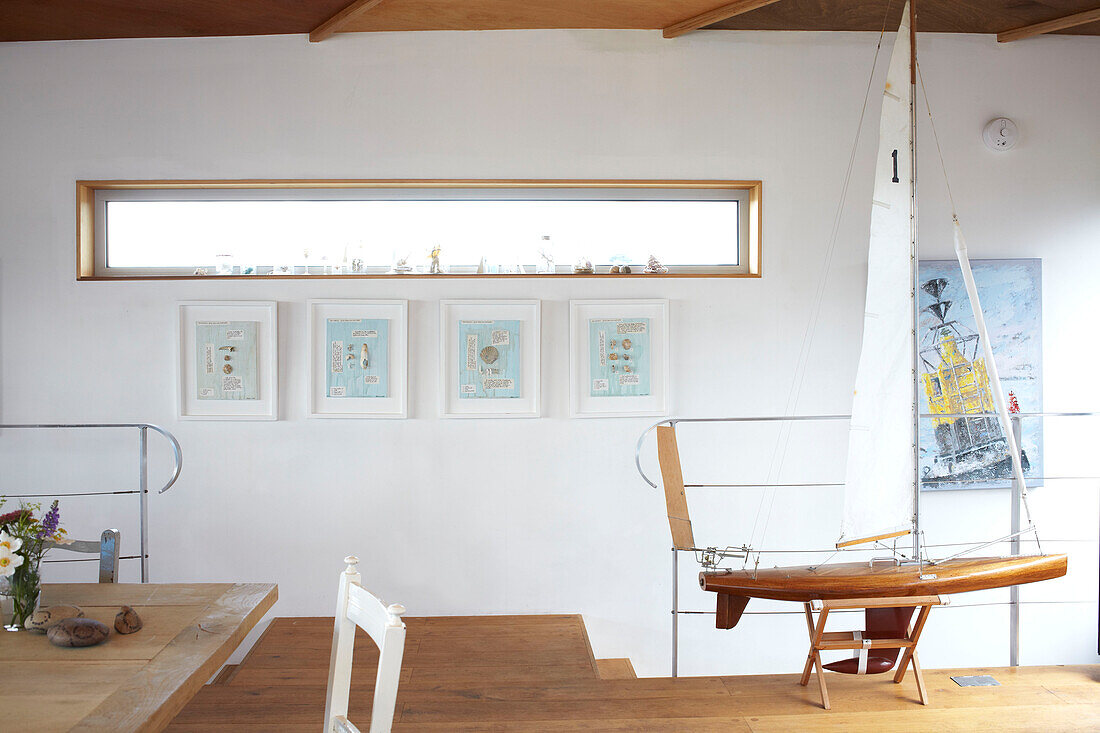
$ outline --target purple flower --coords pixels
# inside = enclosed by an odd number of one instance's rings
[[[36,539],[42,539],[48,537],[53,536],[57,530],[59,523],[59,503],[56,499],[51,505],[48,511],[41,521],[41,527],[39,531],[36,535]]]

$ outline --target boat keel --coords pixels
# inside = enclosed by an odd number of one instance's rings
[[[721,593],[717,593],[716,629],[731,629],[736,626],[749,600],[749,597]]]

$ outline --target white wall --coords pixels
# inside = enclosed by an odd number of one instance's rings
[[[581,612],[598,656],[630,656],[642,675],[668,673],[669,540],[660,493],[644,486],[632,467],[634,441],[649,421],[567,419],[567,301],[585,297],[671,298],[675,415],[772,414],[783,411],[814,296],[876,38],[871,34],[706,32],[669,42],[650,32],[558,32],[355,34],[312,46],[302,37],[0,44],[0,415],[4,422],[147,421],[165,425],[180,438],[187,456],[183,476],[173,491],[152,499],[153,577],[157,581],[262,580],[280,584],[278,615],[330,614],[341,557],[359,554],[370,586],[418,614]],[[764,181],[764,278],[760,280],[75,283],[74,275],[74,180],[85,178],[758,178]],[[991,36],[930,36],[921,38],[922,66],[974,257],[1043,257],[1047,409],[1100,409],[1096,379],[1100,206],[1099,87],[1100,45],[1094,37],[1051,37],[998,46]],[[279,300],[282,420],[274,423],[177,422],[174,414],[173,321],[179,299],[274,299]],[[411,328],[411,418],[405,422],[306,420],[305,300],[314,297],[409,298]],[[543,298],[543,419],[442,421],[437,418],[437,302],[441,297]],[[1037,517],[1051,538],[1092,540],[1055,546],[1072,551],[1071,578],[1024,589],[1028,600],[1086,601],[1025,607],[1023,662],[1095,662],[1097,486],[1062,483],[1035,491]],[[845,413],[858,350],[872,147],[863,144],[798,411]],[[805,649],[801,617],[756,615],[731,632],[714,632],[709,616],[684,621],[682,672],[794,671]],[[122,484],[133,475],[132,437],[99,455],[77,440],[8,435],[2,438],[4,490]],[[1003,605],[938,611],[923,643],[926,667],[1007,663],[1007,612]],[[996,537],[1008,530],[1006,492],[955,492],[924,497],[929,542]],[[770,524],[767,546],[824,547],[834,540],[840,512],[834,491],[781,492]],[[685,431],[685,461],[696,480],[762,475],[769,444],[759,437],[745,450],[736,437],[694,444]],[[926,256],[950,256],[949,223],[942,181],[926,129],[921,140],[922,232]],[[699,542],[728,543],[744,540],[757,507],[757,495],[726,496],[721,513],[698,491]],[[134,539],[131,496],[104,504],[66,500],[71,525],[86,533],[109,520]],[[1094,449],[1056,440],[1050,424],[1048,466],[1051,474],[1097,473]],[[979,142],[981,125],[1002,113],[1018,121],[1023,141],[1012,153],[991,154]],[[790,477],[837,470],[843,436],[819,463],[794,450]],[[686,607],[711,608],[686,568],[682,585]],[[956,599],[961,603],[1005,600],[1005,591]]]

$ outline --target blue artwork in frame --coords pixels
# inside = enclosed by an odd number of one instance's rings
[[[200,400],[259,400],[258,360],[258,336],[260,323],[256,321],[197,321],[195,325],[196,385],[196,397]]]
[[[521,361],[520,320],[459,320],[458,328],[459,399],[521,398]]]
[[[588,320],[590,397],[648,396],[650,392],[651,369],[650,360],[651,353],[650,338],[651,330],[649,318],[603,318]]]
[[[385,398],[389,396],[389,319],[329,318],[325,321],[328,364],[326,376],[326,395],[331,398]]]
[[[919,269],[919,410],[926,415],[995,412],[989,374],[971,306],[957,261],[921,261]],[[974,260],[971,264],[1003,391],[1010,413],[1042,412],[1042,275],[1040,259],[1013,259],[1009,260]],[[920,467],[923,490],[1002,488],[1009,487],[1012,472],[1005,433],[997,417],[961,418],[922,418],[920,434]],[[1025,477],[1043,476],[1043,427],[1041,418],[1021,418]],[[1028,478],[1029,487],[1038,482]]]

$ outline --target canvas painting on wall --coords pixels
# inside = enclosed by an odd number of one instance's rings
[[[919,271],[919,386],[920,409],[923,414],[941,415],[995,412],[989,375],[970,302],[956,261],[921,261]],[[972,260],[972,267],[1005,399],[1012,414],[1042,412],[1042,290],[1040,259]],[[920,468],[924,490],[998,488],[1010,487],[1011,468],[1004,431],[997,417],[934,417],[921,420],[920,443]],[[1043,433],[1041,418],[1021,418],[1025,474],[1029,486],[1036,484],[1030,477],[1042,477]]]

